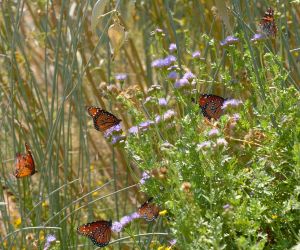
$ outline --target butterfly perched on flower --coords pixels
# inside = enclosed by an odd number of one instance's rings
[[[27,143],[25,143],[26,153],[24,154],[18,153],[16,154],[15,167],[15,172],[14,174],[16,178],[20,178],[33,175],[33,174],[37,172],[35,169],[35,164],[31,153],[31,149]]]
[[[225,100],[224,98],[216,95],[208,94],[203,94],[199,97],[198,102],[204,116],[209,119],[209,120],[213,118],[213,119],[218,120],[223,113],[222,106]]]
[[[140,206],[138,210],[138,214],[147,221],[152,221],[158,217],[159,213],[159,209],[153,202],[152,204],[153,199],[152,197],[150,198]]]
[[[86,108],[90,116],[92,116],[94,124],[95,129],[99,131],[104,132],[110,128],[117,125],[122,121],[114,115],[100,108],[92,106]]]
[[[272,8],[268,8],[263,17],[261,20],[260,25],[261,30],[265,35],[275,37],[277,33],[278,28],[275,22],[274,14],[274,10]]]
[[[91,239],[94,244],[100,247],[104,247],[108,245],[110,241],[111,237],[111,233],[112,221],[99,220],[94,222],[88,223],[84,225],[79,226],[77,229],[78,234],[85,236]]]

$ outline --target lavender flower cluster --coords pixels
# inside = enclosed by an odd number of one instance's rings
[[[176,61],[176,57],[172,55],[170,55],[164,58],[158,59],[157,59],[152,62],[151,66],[155,68],[161,68],[170,66],[170,65]]]
[[[136,219],[140,218],[140,215],[136,212],[133,213],[129,215],[127,215],[121,218],[120,221],[117,221],[112,223],[112,227],[111,229],[112,231],[117,233],[121,232],[124,227],[131,222]]]
[[[110,140],[111,144],[114,145],[125,140],[126,136],[122,135],[122,131],[123,132],[121,127],[120,124],[119,124],[110,128],[104,132],[104,137],[109,140]]]

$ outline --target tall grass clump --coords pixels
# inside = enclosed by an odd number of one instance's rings
[[[78,226],[97,220],[111,221],[112,236],[106,249],[298,249],[300,242],[300,185],[300,144],[299,5],[299,1],[218,1],[173,1],[167,0],[145,1],[66,1],[15,1],[1,1],[0,34],[0,106],[1,165],[0,186],[0,249],[95,249],[91,240],[76,233]],[[122,120],[121,124],[104,133],[95,130],[93,122],[86,110],[86,106],[96,106],[108,111]],[[37,172],[33,176],[18,179],[14,177],[16,153],[25,151],[24,142],[30,145]],[[199,97],[203,94],[212,94],[225,98],[222,108],[213,106],[208,111],[213,113],[220,108],[221,119],[207,119],[199,106]],[[275,10],[276,34],[264,34],[259,26],[262,17],[269,6]],[[151,209],[146,210],[150,219],[143,214],[143,207],[150,205]]]

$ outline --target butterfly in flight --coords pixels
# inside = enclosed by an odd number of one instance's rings
[[[110,241],[111,237],[111,233],[112,221],[99,220],[94,222],[88,223],[77,228],[77,232],[81,235],[85,236],[91,239],[94,244],[100,247],[104,247],[108,245]]]
[[[138,214],[147,221],[152,221],[158,217],[159,213],[159,209],[156,205],[152,203],[153,199],[152,197],[147,200],[147,201],[142,204],[138,210]]]
[[[222,106],[225,100],[224,98],[216,95],[208,94],[202,94],[199,98],[198,102],[204,116],[209,119],[209,120],[213,118],[213,119],[218,120],[223,113]]]
[[[261,31],[268,36],[270,36],[275,37],[277,33],[278,28],[275,22],[274,14],[274,10],[272,8],[268,8],[264,15],[264,17],[262,18],[260,23]]]
[[[27,143],[25,143],[26,153],[24,154],[18,153],[16,154],[15,167],[15,172],[14,174],[16,178],[20,178],[33,175],[35,173],[36,173],[34,161],[31,153],[31,149]]]
[[[86,108],[90,116],[92,116],[94,124],[95,129],[99,131],[104,132],[110,128],[117,125],[122,121],[114,115],[100,108],[92,106]]]

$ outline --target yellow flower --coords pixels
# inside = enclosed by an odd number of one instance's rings
[[[273,214],[272,217],[272,219],[277,219],[279,217],[275,214]]]
[[[21,225],[22,221],[21,218],[17,218],[14,222],[14,226],[17,228]]]
[[[162,210],[164,211],[160,211],[159,214],[161,216],[165,216],[167,214],[167,210]]]
[[[47,207],[48,205],[46,201],[44,202],[42,202],[42,207]]]
[[[97,185],[100,186],[104,185],[103,184],[103,182],[99,180],[98,182],[97,180]]]
[[[98,196],[99,192],[95,191],[97,192],[93,192],[92,195],[93,197]]]
[[[94,168],[94,165],[90,165],[90,169],[91,171],[94,170],[95,166]]]
[[[159,246],[157,250],[164,250],[166,248],[164,246],[160,246],[160,248]]]
[[[40,231],[39,236],[40,241],[43,241],[45,239],[44,232],[42,231]]]

